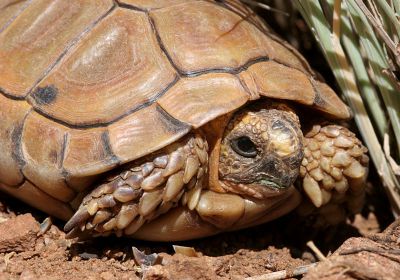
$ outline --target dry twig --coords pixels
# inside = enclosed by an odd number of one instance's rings
[[[306,245],[316,254],[317,258],[321,261],[326,260],[326,257],[324,255],[318,248],[313,241],[308,241]]]

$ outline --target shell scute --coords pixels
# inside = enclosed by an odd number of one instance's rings
[[[25,118],[31,108],[26,102],[22,101],[17,102],[0,95],[0,177],[1,181],[8,185],[13,186],[20,184],[24,179],[20,170],[24,162],[20,155],[21,151],[21,133]]]
[[[189,124],[197,128],[221,115],[228,113],[248,102],[249,96],[236,77],[230,74],[220,73],[211,73],[192,78],[182,79],[174,86],[162,97],[157,101],[160,106],[172,116],[176,119]]]
[[[251,66],[245,71],[241,75],[243,81],[248,84],[248,88],[253,91],[252,95],[259,95],[271,98],[293,100],[306,105],[312,105],[315,97],[315,92],[308,76],[301,71],[278,63],[273,61],[268,61],[255,64]],[[255,82],[256,88],[254,85]]]
[[[123,162],[131,161],[140,157],[148,154],[166,146],[188,133],[192,129],[189,125],[182,123],[168,115],[161,107],[156,104],[154,104],[132,114],[116,123],[109,126],[109,135],[111,148],[117,157]]]
[[[153,20],[162,42],[167,52],[176,66],[185,74],[189,74],[211,69],[225,69],[241,67],[249,61],[267,55],[266,51],[263,44],[263,34],[255,26],[244,20],[238,15],[220,6],[206,2],[196,2],[195,4],[188,3],[176,6],[168,7],[150,12],[150,16]]]
[[[352,113],[350,108],[344,103],[330,87],[326,84],[316,80],[312,80],[314,87],[316,91],[316,94],[313,106],[317,109],[324,112],[333,118],[342,119],[348,119],[352,117]]]
[[[95,129],[79,130],[71,130],[68,137],[68,141],[65,152],[65,158],[63,162],[63,167],[69,173],[69,178],[74,177],[79,178],[91,176],[110,170],[118,164],[118,160],[110,149],[109,145],[108,132],[106,128],[93,128]]]
[[[11,23],[0,34],[0,88],[9,94],[18,97],[24,97],[34,85],[48,70],[74,41],[92,24],[105,14],[112,6],[111,0],[91,1],[80,1],[76,0],[70,1],[56,0],[51,2],[47,1],[34,1]]]
[[[149,21],[145,13],[123,9],[117,9],[95,27],[54,70],[51,74],[40,83],[39,87],[51,86],[57,89],[57,95],[51,103],[38,102],[32,95],[29,100],[40,110],[46,114],[66,123],[74,125],[87,125],[111,122],[141,107],[143,103],[153,101],[176,77],[176,73],[162,51],[153,32]]]
[[[56,199],[66,202],[72,199],[76,193],[66,185],[64,171],[62,167],[64,158],[65,146],[68,135],[69,129],[63,126],[53,122],[35,112],[31,112],[27,117],[22,132],[22,152],[25,162],[22,170],[25,177],[31,181],[43,191]]]
[[[265,46],[267,50],[269,59],[277,62],[292,68],[297,69],[309,75],[313,75],[311,68],[306,60],[291,46],[287,43],[283,41],[271,34],[268,34],[268,36],[263,36]]]

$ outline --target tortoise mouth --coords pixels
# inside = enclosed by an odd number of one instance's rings
[[[268,188],[277,189],[284,189],[288,187],[286,186],[284,186],[277,183],[269,179],[263,179],[256,181],[255,184],[263,186]]]
[[[257,199],[263,199],[281,195],[287,191],[290,186],[285,186],[273,181],[269,179],[262,179],[247,183],[241,183],[225,180],[221,180],[221,185],[228,191],[243,195],[253,197]]]

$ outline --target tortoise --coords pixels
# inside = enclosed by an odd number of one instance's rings
[[[113,234],[141,239],[166,241],[192,239],[266,223],[295,210],[302,216],[318,214],[318,221],[335,224],[349,214],[357,212],[362,205],[368,166],[367,149],[346,126],[346,120],[351,119],[351,111],[328,85],[321,81],[305,60],[296,50],[274,34],[264,22],[238,1],[138,0],[48,1],[42,0],[22,1],[2,0],[0,9],[0,190],[13,196],[53,216],[66,221],[65,229],[70,237],[82,235],[96,236]]]

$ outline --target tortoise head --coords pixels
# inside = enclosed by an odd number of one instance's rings
[[[283,104],[274,103],[266,105],[262,102],[263,107],[251,105],[235,113],[226,125],[221,141],[219,159],[219,182],[225,190],[258,198],[263,198],[278,195],[288,189],[294,182],[298,175],[303,155],[303,137],[297,115],[287,106]]]

